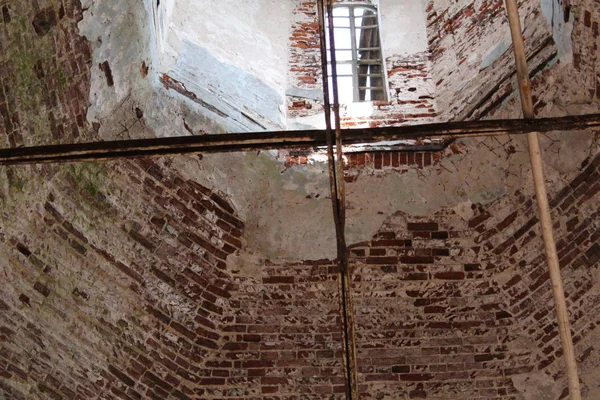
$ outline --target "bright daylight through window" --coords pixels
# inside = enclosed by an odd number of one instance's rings
[[[343,104],[377,100],[386,100],[385,81],[380,39],[377,11],[375,7],[362,5],[340,5],[333,8],[333,19],[337,74],[338,78],[339,102]],[[332,73],[330,56],[328,56],[329,82],[330,92],[332,85]]]

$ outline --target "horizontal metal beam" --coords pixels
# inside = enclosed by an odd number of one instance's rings
[[[186,154],[224,152],[251,151],[277,149],[305,149],[326,146],[326,130],[299,130],[293,131],[256,132],[224,134],[211,134],[200,136],[188,136],[69,144],[0,149],[0,165],[112,160],[126,158],[156,156],[168,156]],[[446,139],[517,134],[524,134],[532,132],[569,131],[583,130],[600,127],[600,114],[528,120],[518,119],[450,122],[408,126],[376,128],[346,129],[342,131],[343,140],[345,145],[374,143],[401,140],[433,139]]]

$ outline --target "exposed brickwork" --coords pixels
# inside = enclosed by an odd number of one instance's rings
[[[515,78],[514,56],[510,48],[510,35],[503,1],[473,1],[468,0],[449,3],[440,1],[431,1],[427,7],[428,37],[433,66],[431,72],[436,85],[437,99],[441,120],[453,120],[476,119],[493,115],[518,88]],[[527,22],[523,31],[530,72],[534,75],[545,67],[556,58],[557,52],[549,25],[539,8],[539,2],[525,1],[520,4],[519,12]],[[488,66],[482,65],[482,61],[495,49],[505,50]]]
[[[32,233],[6,237],[13,287],[3,295],[0,323],[3,340],[0,357],[4,382],[1,391],[15,398],[123,398],[226,398],[284,396],[304,396],[317,399],[326,394],[343,399],[344,385],[341,367],[341,332],[339,328],[337,271],[329,261],[291,266],[261,265],[254,278],[226,270],[226,257],[242,247],[240,239],[244,225],[235,215],[232,206],[218,194],[191,181],[183,181],[150,159],[135,162],[114,164],[107,169],[90,163],[67,168],[56,177],[57,192],[49,194],[41,209],[35,212]],[[82,210],[86,215],[101,214],[102,222],[79,220],[74,210]],[[123,251],[116,251],[107,244],[119,242]],[[70,325],[69,333],[60,329]],[[78,315],[90,315],[82,321]],[[60,361],[68,353],[69,361]]]
[[[40,399],[344,399],[338,272],[333,261],[275,263],[263,260],[232,262],[233,257],[243,248],[246,226],[227,195],[181,177],[168,159],[2,169],[0,192],[0,276],[0,399]],[[397,214],[388,219],[374,238],[351,247],[352,288],[361,399],[423,398],[432,399],[521,399],[515,379],[538,372],[549,374],[564,399],[566,386],[534,198],[512,193],[486,206],[475,205],[470,220],[448,209],[423,218]],[[6,2],[0,3],[0,39],[7,49],[0,59],[0,113],[5,145],[72,141],[88,132],[84,119],[90,71],[89,44],[76,35],[76,21],[82,16],[79,3],[40,1],[35,12],[29,3]],[[552,199],[552,210],[578,358],[583,376],[597,372],[599,323],[600,211],[600,156],[589,160],[574,179]],[[349,156],[347,175],[351,180],[360,169],[393,173],[415,168],[436,168],[436,153],[361,153]],[[592,73],[582,45],[594,33],[597,10],[586,5],[578,16],[575,33],[582,74]],[[469,149],[454,143],[439,156],[461,156]],[[397,62],[399,80],[422,72]],[[546,71],[536,77],[550,86]],[[44,83],[27,80],[38,73]],[[592,400],[594,387],[583,385]],[[468,22],[458,19],[454,28]]]
[[[460,143],[451,143],[445,150],[437,152],[419,151],[371,152],[347,154],[348,175],[352,175],[356,172],[364,168],[378,170],[396,170],[401,172],[405,172],[411,169],[421,169],[433,166],[440,162],[444,157],[459,154],[464,154],[468,151],[467,147]]]
[[[544,256],[540,249],[539,227],[533,198],[521,197],[521,206],[515,209],[504,200],[485,208],[479,207],[471,220],[466,221],[451,211],[441,212],[427,219],[416,219],[399,214],[389,220],[371,241],[352,246],[354,307],[356,321],[361,393],[367,399],[391,394],[415,398],[448,399],[460,393],[462,399],[520,399],[511,377],[540,370],[549,371],[553,378],[565,384],[558,333],[552,306],[552,294]],[[595,349],[591,334],[599,323],[593,310],[597,307],[598,290],[593,276],[600,265],[600,214],[596,206],[600,193],[599,172],[600,156],[584,167],[581,174],[553,200],[553,215],[557,224],[558,248],[573,325],[577,352],[583,357]]]
[[[346,153],[345,158],[345,173],[347,181],[353,181],[359,174],[374,171],[388,171],[392,170],[402,173],[408,172],[409,170],[429,168],[438,164],[444,158],[454,155],[467,154],[468,148],[464,143],[458,142],[452,142],[446,149],[437,152],[427,151],[376,151],[368,152]],[[312,162],[317,153],[305,151],[307,152],[281,152],[279,156],[285,158],[284,164],[287,168],[299,165],[306,165]]]
[[[265,266],[260,266],[257,277],[240,277],[239,291],[235,293],[230,316],[225,319],[229,324],[225,330],[237,333],[236,343],[231,343],[232,350],[226,357],[242,361],[241,366],[247,368],[250,381],[247,387],[261,387],[255,398],[276,398],[345,399],[345,384],[342,363],[342,333],[340,325],[338,283],[339,272],[332,262],[324,261],[297,265],[272,265],[268,261]]]
[[[290,58],[289,62],[290,70],[290,76],[293,80],[292,85],[296,87],[300,87],[308,89],[318,89],[322,88],[321,73],[319,34],[317,15],[316,1],[304,1],[297,3],[293,13],[295,20],[292,24],[290,42]],[[296,107],[301,107],[301,104],[297,102]]]
[[[2,315],[3,324],[13,333],[3,347],[5,361],[26,372],[5,389],[17,398],[45,398],[40,382],[49,382],[48,389],[64,397],[74,392],[81,398],[99,398],[112,393],[120,399],[144,395],[166,399],[168,393],[180,398],[194,394],[189,383],[215,384],[229,376],[219,368],[211,369],[209,354],[232,340],[220,330],[225,305],[234,286],[225,269],[225,257],[243,246],[240,239],[244,224],[236,218],[230,205],[217,194],[199,185],[168,175],[160,165],[148,160],[135,162],[115,165],[108,169],[90,163],[66,168],[57,176],[58,192],[49,194],[41,209],[35,212],[36,228],[34,234],[7,237],[13,248],[10,262],[20,268],[9,280],[15,280],[14,296],[5,297],[7,309]],[[55,327],[55,323],[73,326],[68,347],[61,347],[65,333]],[[88,215],[102,214],[102,223],[78,219],[73,210],[81,210]],[[98,379],[88,385],[83,377],[91,366]],[[76,316],[80,313],[90,313],[90,326],[85,328]],[[127,243],[125,252],[116,252],[107,244],[116,242]],[[54,372],[52,367],[69,352],[73,357]],[[25,329],[37,332],[38,339],[28,339]],[[32,365],[45,365],[49,367],[33,374]],[[136,194],[129,211],[125,198]],[[112,185],[128,187],[129,191],[114,191]],[[58,350],[50,354],[45,353],[46,346]],[[25,350],[34,352],[31,358],[24,357]],[[42,332],[59,332],[59,336],[46,335]],[[107,197],[118,192],[124,197]],[[173,301],[181,307],[172,309]]]
[[[499,286],[490,278],[495,272],[479,263],[480,249],[472,247],[472,232],[465,221],[452,212],[443,212],[430,219],[415,219],[399,214],[387,222],[380,233],[370,241],[354,247],[352,251],[357,257],[354,272],[355,312],[357,321],[361,393],[366,398],[374,398],[391,393],[409,398],[448,399],[460,393],[461,398],[515,398],[515,390],[510,379],[524,358],[523,352],[514,352],[507,346],[515,321],[508,311]]]
[[[497,255],[496,269],[510,279],[502,280],[502,288],[509,298],[509,311],[519,322],[519,326],[535,344],[537,349],[530,361],[530,367],[534,369],[547,370],[555,380],[564,380],[564,371],[562,361],[557,361],[562,352],[554,315],[552,292],[544,256],[534,250],[539,248],[540,234],[532,199],[523,199],[522,205],[500,221],[484,218],[489,215],[484,212],[471,223],[480,234],[476,240],[489,252]],[[593,310],[598,306],[598,288],[594,276],[597,272],[600,258],[598,240],[600,236],[600,213],[597,206],[600,191],[599,174],[600,156],[583,166],[581,174],[556,195],[551,204],[561,268],[565,283],[565,290],[569,307],[577,353],[582,354],[594,341],[592,334],[599,323]]]
[[[101,167],[90,164],[63,168],[55,178],[56,186],[32,217],[25,232],[13,233],[3,228],[4,257],[10,264],[0,310],[2,391],[13,398],[124,398],[220,398],[323,397],[344,398],[337,272],[332,261],[278,265],[267,262],[241,271],[226,268],[225,258],[243,246],[239,239],[244,226],[223,196],[193,182],[180,180],[160,162],[142,160]],[[398,214],[387,221],[372,241],[352,245],[351,258],[361,393],[367,398],[399,393],[414,398],[453,398],[458,391],[466,399],[518,399],[511,376],[543,369],[562,379],[558,340],[551,307],[551,292],[542,255],[533,199],[521,197],[519,209],[503,199],[486,208],[480,207],[468,222],[449,210],[424,219]],[[597,324],[593,311],[598,293],[591,272],[598,267],[600,255],[599,173],[597,157],[553,201],[560,255],[580,355],[593,344],[586,343]],[[119,252],[107,244],[121,242]],[[530,345],[518,346],[525,337]],[[102,219],[88,219],[96,212]]]
[[[571,11],[575,20],[572,37],[573,37],[573,64],[575,68],[580,74],[579,78],[581,87],[581,95],[591,101],[595,98],[600,100],[600,74],[597,69],[598,59],[598,49],[600,38],[599,34],[600,14],[600,7],[597,2],[589,1],[582,1],[578,7],[574,7]]]
[[[36,2],[35,8],[29,2],[15,1],[2,2],[2,17],[0,21],[0,42],[2,46],[0,57],[0,143],[1,147],[63,142],[72,142],[83,136],[88,128],[85,118],[88,100],[91,59],[91,48],[87,40],[78,35],[77,23],[82,17],[82,10],[79,1],[44,0]]]

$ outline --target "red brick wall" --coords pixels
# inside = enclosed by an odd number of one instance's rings
[[[355,182],[360,175],[393,171],[399,173],[405,173],[411,170],[419,169],[418,170],[434,168],[443,158],[455,155],[463,155],[468,153],[469,147],[462,142],[447,142],[445,150],[436,151],[377,151],[377,150],[345,154],[345,180],[348,182]],[[314,161],[317,155],[322,157],[324,153],[318,153],[306,151],[292,152],[281,151],[279,157],[284,159],[284,164],[286,168],[302,165],[306,165]]]
[[[7,277],[12,286],[3,296],[2,327],[4,338],[1,357],[5,378],[10,379],[2,390],[16,398],[45,398],[62,396],[68,398],[131,398],[140,398],[142,393],[153,398],[166,398],[168,393],[180,398],[193,394],[190,383],[221,386],[230,375],[219,363],[211,363],[209,355],[232,339],[222,331],[224,307],[228,302],[234,285],[225,269],[225,257],[241,247],[240,237],[244,224],[234,216],[232,207],[217,194],[193,182],[186,182],[169,174],[157,163],[146,159],[133,163],[113,164],[108,167],[85,164],[72,167],[58,175],[58,191],[49,193],[42,207],[34,212],[30,234],[23,233],[2,237],[12,248],[9,254],[13,274]],[[99,176],[111,182],[101,186],[89,176]],[[115,250],[115,243],[121,243],[123,251]]]
[[[91,189],[88,176],[75,167],[63,173],[56,193],[50,193],[28,228],[31,233],[1,234],[10,259],[9,289],[3,290],[0,306],[0,330],[3,340],[0,355],[1,392],[13,398],[168,398],[269,398],[274,395],[319,396],[344,392],[338,310],[337,273],[331,262],[303,263],[293,266],[261,265],[249,276],[226,270],[226,258],[242,246],[240,239],[245,224],[236,218],[230,204],[215,192],[169,173],[162,164],[142,159],[137,162],[85,167],[111,182],[106,187]],[[72,210],[81,210],[79,214],[102,216],[100,220],[83,221]]]
[[[320,261],[286,265],[276,265],[268,262],[264,265],[257,266],[256,276],[234,277],[239,283],[239,291],[234,293],[227,321],[231,321],[224,330],[232,332],[230,350],[224,357],[235,360],[234,365],[242,376],[249,376],[247,388],[256,388],[258,398],[296,398],[319,399],[324,398],[345,399],[345,384],[342,357],[342,334],[340,325],[338,279],[337,269],[331,261]],[[222,360],[223,354],[215,353],[214,358]]]
[[[514,390],[510,377],[523,358],[523,354],[516,354],[505,345],[515,322],[507,311],[500,287],[492,280],[493,271],[480,265],[478,251],[472,247],[472,232],[465,220],[448,210],[426,219],[398,214],[387,221],[382,231],[372,240],[354,247],[352,251],[357,257],[354,272],[354,303],[357,322],[361,393],[366,398],[390,395],[432,399],[449,399],[460,393],[461,398],[513,398]]]
[[[166,398],[168,393],[175,398],[316,398],[344,396],[337,270],[329,260],[281,265],[267,262],[227,269],[225,259],[243,245],[239,240],[244,226],[221,195],[193,182],[181,180],[161,162],[141,161],[63,170],[55,188],[19,232],[7,225],[0,230],[4,256],[10,265],[0,305],[0,390],[12,398]],[[414,398],[488,398],[517,399],[511,376],[543,369],[562,382],[559,348],[550,299],[551,293],[543,258],[532,198],[520,197],[518,207],[507,197],[487,207],[478,206],[469,222],[448,210],[421,219],[396,213],[370,241],[352,245],[353,306],[356,323],[360,390],[365,398],[405,395]],[[591,272],[597,268],[600,255],[599,170],[600,158],[596,158],[553,201],[561,262],[574,325],[578,354],[596,351],[593,342],[598,291]],[[91,188],[96,173],[108,178],[106,187]],[[523,337],[530,338],[527,347],[517,345]]]
[[[523,199],[520,207],[516,209],[499,224],[489,221],[485,212],[479,216],[475,229],[480,233],[478,242],[496,256],[496,268],[498,273],[510,275],[510,280],[503,281],[502,289],[508,296],[509,311],[518,323],[519,327],[532,339],[536,346],[528,367],[534,370],[545,370],[552,374],[552,378],[565,384],[563,362],[559,359],[562,353],[553,307],[553,297],[544,255],[536,252],[540,247],[540,233],[531,199]],[[600,156],[583,165],[581,174],[558,193],[551,203],[561,269],[565,284],[565,290],[577,353],[580,363],[592,350],[596,351],[595,329],[598,324],[595,309],[598,305],[598,289],[594,275],[599,265],[600,255],[600,213],[597,206],[600,190],[599,174]],[[582,371],[586,370],[585,366],[579,365]]]
[[[517,208],[506,198],[485,207],[475,207],[475,215],[467,222],[452,211],[443,211],[426,218],[415,218],[400,213],[389,219],[372,240],[352,246],[353,303],[356,322],[360,391],[367,398],[408,395],[412,398],[450,399],[460,393],[461,398],[518,398],[511,376],[546,370],[557,382],[566,387],[551,290],[533,198],[519,196]],[[600,213],[597,206],[600,195],[600,156],[582,167],[582,172],[552,200],[552,204],[559,254],[578,356],[582,359],[598,350],[594,340],[599,322],[595,310],[599,293],[594,275],[600,264]]]

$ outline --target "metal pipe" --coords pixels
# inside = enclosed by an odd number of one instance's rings
[[[542,231],[546,255],[555,303],[558,326],[564,354],[570,396],[570,400],[582,400],[575,354],[562,278],[560,272],[560,267],[553,233],[551,217],[544,176],[538,133],[529,131],[528,136],[529,150]],[[506,5],[514,49],[523,115],[525,119],[535,119],[534,111],[526,57],[517,4],[516,0],[506,0]]]
[[[349,269],[348,251],[345,239],[345,186],[343,156],[343,148],[337,75],[337,64],[335,46],[335,34],[333,12],[333,0],[327,0],[327,9],[329,37],[330,56],[332,72],[332,82],[333,108],[335,128],[336,152],[336,182],[338,198],[337,197],[341,237],[339,237],[338,259],[340,267],[340,271],[342,303],[342,315],[344,327],[345,356],[347,375],[347,398],[351,400],[358,397],[358,383],[354,328],[351,298],[351,279]]]
[[[339,191],[337,181],[336,167],[334,153],[334,145],[333,134],[331,124],[331,106],[329,94],[329,89],[327,65],[327,56],[325,30],[325,20],[324,13],[325,9],[323,0],[317,0],[318,15],[321,61],[323,87],[325,123],[326,128],[325,132],[327,148],[328,164],[334,221],[336,230],[336,237],[338,260],[342,260],[341,255],[344,251],[345,245],[344,241],[343,224],[341,220],[340,213]]]
[[[328,66],[325,33],[325,20],[324,15],[325,9],[323,0],[317,0],[323,86],[324,94],[324,108],[326,123],[326,136],[331,194],[336,232],[337,256],[340,273],[340,308],[343,332],[346,396],[347,400],[353,400],[356,364],[352,362],[354,353],[351,346],[353,335],[353,323],[350,318],[347,284],[348,259],[345,238],[345,214],[344,210],[343,161],[341,157],[341,131],[339,117],[339,107],[337,91],[337,72],[335,66],[335,54],[332,52],[332,84],[333,88],[336,140],[337,164],[334,156],[333,135],[331,124],[331,107],[329,95],[328,75],[327,66]],[[330,30],[330,46],[334,50],[331,14],[331,4],[328,0],[328,10]],[[340,175],[342,178],[340,186]]]
[[[332,78],[333,109],[335,128],[336,150],[336,158],[337,162],[336,167],[339,209],[340,213],[340,219],[343,227],[345,227],[345,185],[343,164],[342,139],[340,112],[339,94],[337,78],[337,63],[335,45],[335,34],[333,12],[333,0],[327,0],[327,11],[330,55],[331,60]],[[342,257],[347,258],[346,253]],[[343,250],[347,253],[347,248]]]

